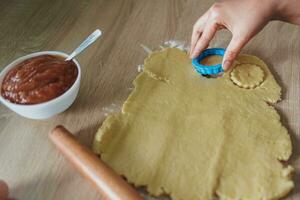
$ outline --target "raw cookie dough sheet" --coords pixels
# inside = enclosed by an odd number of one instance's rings
[[[95,136],[93,148],[95,152],[100,154],[103,160],[120,174],[125,176],[127,180],[137,186],[145,186],[149,193],[155,196],[167,194],[173,199],[193,200],[194,199],[209,200],[217,196],[223,199],[277,199],[287,194],[294,187],[291,178],[292,167],[283,165],[280,161],[287,161],[292,151],[290,138],[285,127],[280,122],[280,117],[276,111],[269,103],[275,103],[280,100],[281,90],[265,63],[256,57],[248,55],[242,55],[236,60],[234,69],[217,78],[205,78],[195,72],[188,57],[184,52],[174,48],[170,48],[163,51],[152,53],[145,61],[144,71],[138,75],[134,82],[134,89],[124,104],[121,113],[108,116]]]

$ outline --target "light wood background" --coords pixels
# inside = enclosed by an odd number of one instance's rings
[[[56,124],[63,124],[70,130],[86,145],[90,145],[94,134],[104,118],[104,107],[108,107],[113,103],[119,105],[126,99],[132,81],[137,74],[137,65],[142,63],[146,55],[140,47],[141,42],[153,48],[172,38],[189,42],[193,23],[214,2],[207,0],[76,0],[53,0],[49,1],[39,0],[0,0],[0,65],[1,69],[16,58],[29,53],[44,50],[56,50],[69,52],[74,48],[90,33],[97,28],[101,28],[104,32],[103,37],[84,53],[77,58],[82,66],[82,81],[79,97],[69,110],[49,120],[40,121],[28,120],[13,113],[0,104],[0,179],[6,180],[10,186],[12,199],[23,200],[44,200],[61,199],[65,200],[82,199],[101,199],[96,192],[64,159],[55,149],[48,139],[47,134]],[[300,27],[278,22],[272,22],[245,47],[244,52],[259,56],[269,65],[277,80],[283,88],[283,100],[276,105],[284,124],[288,129],[293,141],[294,152],[290,161],[296,169],[295,177],[296,187],[292,193],[287,199],[292,200],[300,199]],[[211,44],[215,47],[226,47],[231,35],[225,31],[221,31]]]

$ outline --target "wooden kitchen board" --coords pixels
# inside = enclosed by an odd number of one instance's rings
[[[137,65],[142,63],[146,55],[140,47],[141,43],[155,48],[170,38],[189,42],[193,24],[196,20],[214,2],[206,0],[150,0],[54,0],[50,1],[38,0],[8,1],[0,1],[0,69],[17,57],[36,51],[47,50],[57,50],[69,52],[79,44],[86,36],[97,28],[103,29],[103,37],[78,58],[82,68],[82,82],[79,96],[71,108],[62,114],[51,119],[42,121],[27,120],[13,113],[0,104],[0,179],[6,179],[11,189],[11,198],[21,200],[62,200],[84,199],[95,200],[101,198],[96,192],[64,159],[55,149],[48,139],[48,133],[56,124],[63,124],[79,138],[85,145],[90,145],[94,134],[105,117],[103,107],[110,107],[113,103],[120,105],[127,97],[133,80],[137,74]],[[294,152],[290,162],[296,169],[295,177],[296,187],[287,200],[300,200],[300,27],[278,22],[272,22],[257,36],[247,46],[242,52],[255,55],[261,58],[269,65],[277,80],[283,88],[283,100],[276,105],[284,124],[288,129],[293,141]],[[214,47],[226,47],[231,36],[227,31],[221,31],[210,45]]]

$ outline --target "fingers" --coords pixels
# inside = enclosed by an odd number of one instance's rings
[[[193,52],[197,42],[201,36],[203,30],[201,29],[197,29],[199,30],[193,30],[191,41],[191,43],[190,56],[192,56],[192,52]]]
[[[223,59],[222,66],[224,71],[226,71],[230,68],[234,61],[236,57],[237,57],[241,50],[249,40],[247,37],[238,37],[234,35],[233,36],[225,52]]]
[[[0,180],[0,199],[2,200],[6,200],[8,197],[8,187],[6,183],[4,181]]]
[[[194,25],[193,27],[193,31],[191,40],[191,44],[190,55],[193,52],[197,42],[201,36],[206,23],[208,20],[209,11],[208,11],[200,17]]]
[[[206,24],[206,25],[201,35],[201,36],[195,45],[195,46],[192,52],[191,53],[191,57],[194,58],[198,56],[209,44],[210,42],[213,38],[215,34],[218,29],[218,25],[215,23],[208,23],[210,24]]]

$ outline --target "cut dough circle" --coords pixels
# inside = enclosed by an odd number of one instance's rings
[[[253,64],[238,64],[232,71],[230,75],[230,79],[233,80],[231,81],[240,87],[250,89],[252,89],[258,86],[263,82],[264,78],[264,73],[262,69],[257,65]]]

